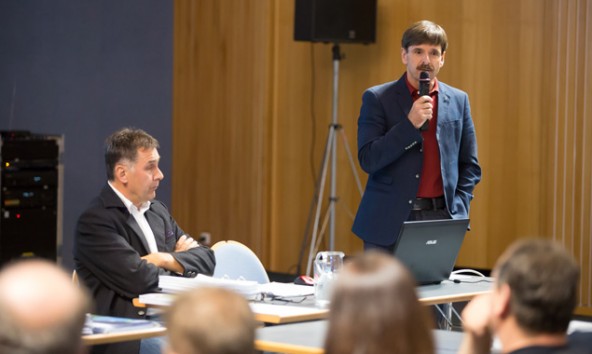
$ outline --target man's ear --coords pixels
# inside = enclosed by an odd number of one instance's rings
[[[510,314],[511,290],[509,284],[502,284],[500,287],[494,290],[493,313],[494,317],[502,319],[506,317]]]
[[[408,60],[407,55],[407,49],[403,48],[401,48],[401,59],[403,64],[406,65],[407,65]]]
[[[119,163],[115,165],[114,172],[114,179],[124,184],[128,182],[128,167],[124,164]]]

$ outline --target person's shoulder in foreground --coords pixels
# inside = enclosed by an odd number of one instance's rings
[[[255,329],[257,325],[254,316],[246,299],[236,293],[226,289],[205,287],[180,294],[166,313],[166,326],[168,330],[168,341],[163,354],[190,354],[194,353],[207,354],[254,354]]]
[[[0,273],[0,353],[23,354],[53,353],[58,354],[75,354],[85,352],[81,339],[82,330],[87,313],[93,309],[89,294],[83,289],[72,284],[70,276],[62,269],[55,264],[45,260],[33,259],[35,260],[20,260],[6,266]]]
[[[504,252],[497,262],[493,272],[495,283],[492,293],[475,298],[465,308],[462,315],[465,334],[460,350],[462,354],[472,354],[491,353],[492,338],[498,337],[504,353],[522,354],[531,353],[590,353],[592,348],[583,346],[579,340],[568,340],[567,330],[576,305],[579,274],[579,268],[573,257],[560,245],[550,240],[542,239],[524,239],[514,243]]]
[[[592,354],[592,329],[588,329],[591,331],[574,331],[568,335],[568,340],[570,347],[581,349],[581,353]]]

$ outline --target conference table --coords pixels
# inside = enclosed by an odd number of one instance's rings
[[[88,346],[104,344],[108,344],[135,340],[139,340],[147,338],[162,336],[166,335],[166,327],[161,326],[153,328],[132,330],[123,332],[113,333],[93,334],[83,335],[82,338],[83,343]]]
[[[328,320],[318,320],[314,321],[259,328],[256,333],[256,337],[255,346],[257,350],[268,352],[275,352],[293,354],[319,354],[323,353],[324,342],[328,327]],[[447,354],[456,353],[460,346],[463,334],[459,332],[455,332],[443,330],[433,330],[436,353],[441,354]]]
[[[286,327],[285,330],[308,328],[311,324],[327,318],[329,309],[316,307],[314,301],[314,297],[309,297],[298,303],[275,300],[276,301],[251,301],[250,305],[257,321],[273,325],[279,325],[307,323],[301,327]],[[492,278],[474,277],[461,277],[458,281],[448,280],[438,284],[421,286],[417,288],[419,300],[422,304],[432,305],[468,301],[478,295],[490,292],[492,285]],[[89,345],[104,344],[164,335],[166,328],[162,327],[153,329],[132,331],[123,333],[101,334],[86,335],[82,337],[85,344]],[[135,306],[141,307],[166,309],[174,299],[175,294],[153,294],[154,296],[145,296],[133,300]],[[273,339],[274,332],[283,332],[278,328],[286,326],[269,326],[261,329],[259,339],[265,340],[259,344],[270,342],[264,339]],[[441,332],[436,332],[437,336],[442,336]],[[290,346],[290,343],[282,343],[282,345]],[[315,350],[314,346],[305,350]]]
[[[255,348],[262,351],[271,352],[302,354],[323,353],[323,346],[328,324],[327,320],[315,320],[289,324],[263,327],[256,329],[256,335]],[[94,345],[105,344],[135,340],[166,335],[166,327],[160,327],[160,328],[137,330],[119,333],[85,335],[82,338],[85,345]],[[442,330],[435,330],[433,331],[438,354],[442,354],[455,353],[459,347],[462,337],[462,333]]]
[[[493,278],[489,277],[465,276],[457,275],[452,276],[450,280],[446,280],[439,284],[427,285],[417,287],[419,301],[425,305],[433,305],[469,301],[479,295],[487,293],[491,291],[493,284]]]
[[[256,337],[255,346],[257,350],[268,352],[276,352],[290,354],[321,354],[325,351],[323,350],[325,338],[328,328],[328,320],[313,321],[282,325],[278,326],[271,326],[259,328],[256,332]],[[433,335],[434,343],[437,354],[448,354],[457,353],[462,341],[463,333],[452,331],[436,329],[432,331]],[[571,320],[567,333],[571,334],[577,331],[582,332],[592,332],[592,323],[588,321]],[[490,349],[491,354],[497,354],[502,353],[502,349],[500,341],[495,339]]]
[[[478,295],[490,292],[492,285],[492,278],[484,277],[465,276],[453,278],[458,281],[446,280],[439,284],[427,285],[417,287],[419,301],[425,305],[432,305],[468,301]],[[310,296],[297,303],[286,301],[250,301],[251,308],[255,315],[257,321],[272,324],[282,324],[322,319],[327,317],[329,309],[316,307],[314,301],[314,297]],[[134,306],[139,307],[166,308],[174,299],[174,294],[150,294],[154,297],[147,296],[134,299]]]

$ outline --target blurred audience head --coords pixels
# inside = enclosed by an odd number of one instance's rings
[[[362,353],[366,354],[399,353],[412,353],[416,354],[433,353],[434,349],[431,328],[432,322],[425,307],[420,304],[416,292],[416,282],[404,265],[388,254],[377,251],[368,251],[347,260],[336,282],[330,306],[329,328],[325,345],[326,354]]]
[[[254,346],[256,323],[254,316],[246,299],[237,293],[221,288],[199,288],[179,295],[169,310],[166,316],[166,324],[168,335],[168,342],[164,353],[169,354],[245,354],[254,353]]]
[[[499,258],[492,273],[495,283],[491,292],[475,297],[465,307],[462,313],[464,335],[459,354],[486,353],[490,352],[494,337],[498,339],[504,353],[525,351],[535,347],[537,352],[570,353],[590,353],[589,346],[584,345],[586,337],[581,340],[568,341],[567,330],[576,305],[579,276],[579,267],[573,257],[559,244],[547,239],[520,239],[512,244]]]
[[[495,266],[493,274],[496,279],[496,284],[494,293],[506,306],[508,310],[499,312],[500,320],[510,315],[515,319],[521,328],[530,333],[565,333],[567,329],[576,305],[579,276],[579,267],[572,256],[560,245],[550,240],[542,239],[523,239],[512,244],[502,255]],[[500,321],[494,321],[494,326]]]
[[[86,352],[81,340],[81,335],[86,315],[92,309],[92,303],[89,295],[85,290],[74,285],[69,274],[55,264],[45,260],[33,259],[31,260],[20,260],[7,265],[0,273],[0,353],[21,354],[70,354]]]

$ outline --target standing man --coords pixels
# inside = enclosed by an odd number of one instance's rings
[[[157,140],[142,130],[125,128],[114,133],[106,141],[105,159],[108,180],[100,194],[81,215],[77,223],[74,251],[76,270],[82,283],[89,288],[96,302],[96,312],[101,315],[140,318],[145,317],[145,310],[133,307],[132,300],[141,294],[158,291],[159,275],[176,275],[193,278],[199,273],[212,275],[215,264],[213,252],[209,248],[200,245],[179,227],[163,203],[155,200],[156,190],[164,176],[158,166],[160,157],[157,149],[159,145]],[[140,341],[93,347],[94,353],[139,353]]]
[[[359,207],[352,231],[363,240],[365,249],[377,248],[392,251],[402,223],[407,220],[428,220],[456,218],[468,218],[469,208],[475,186],[481,179],[481,171],[477,157],[477,142],[467,94],[437,80],[437,75],[444,63],[447,46],[447,35],[441,26],[429,21],[420,21],[408,28],[402,36],[401,59],[407,70],[399,80],[372,87],[365,91],[358,124],[358,156],[361,168],[369,174],[365,191]],[[429,74],[429,95],[419,96],[420,74],[423,70]]]

